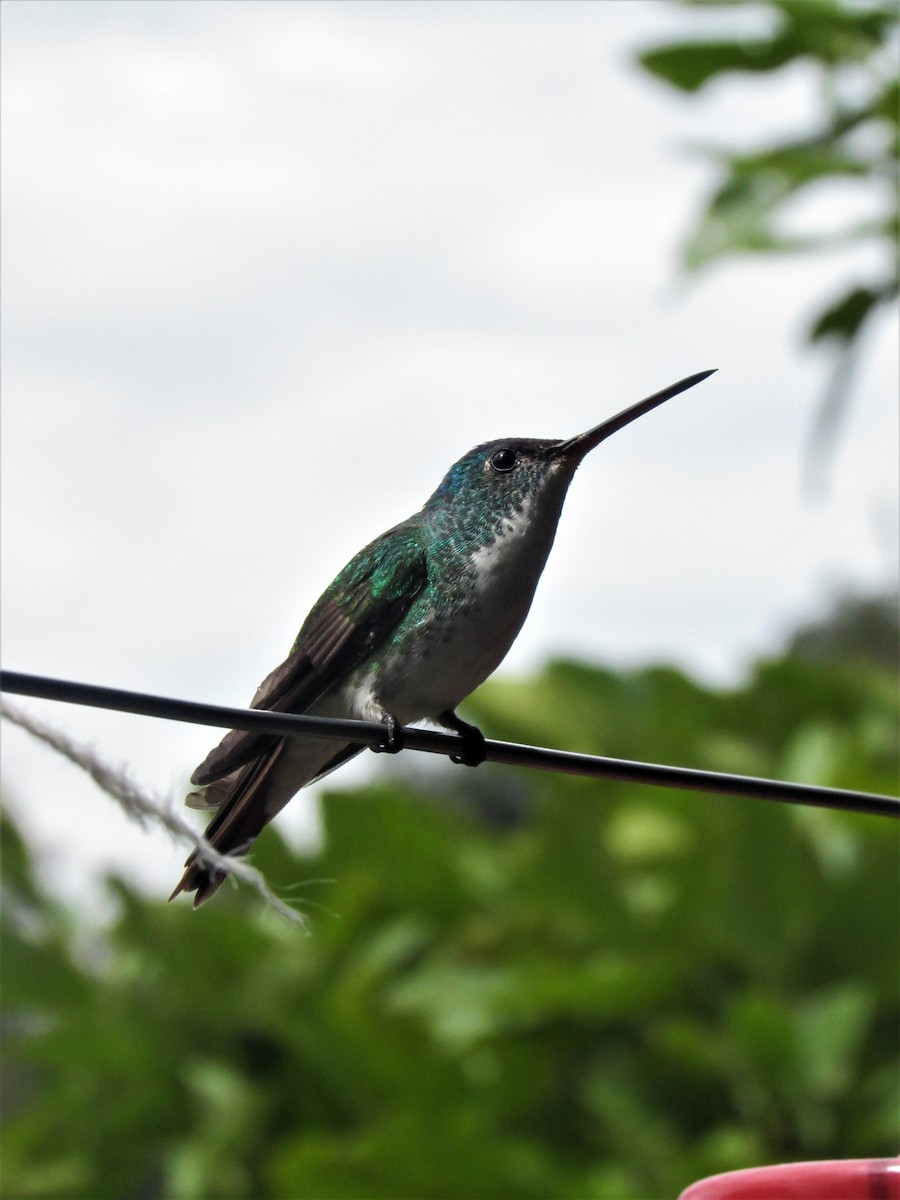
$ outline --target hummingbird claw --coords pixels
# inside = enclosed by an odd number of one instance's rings
[[[476,767],[485,761],[486,755],[485,738],[481,731],[475,726],[462,720],[454,710],[448,710],[437,717],[441,724],[457,733],[462,743],[460,752],[450,755],[451,760],[454,764]]]
[[[383,753],[396,754],[404,748],[403,729],[395,717],[388,714],[384,717],[385,734],[384,739],[374,744],[371,748],[375,753]]]

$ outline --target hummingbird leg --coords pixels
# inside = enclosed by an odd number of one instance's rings
[[[403,730],[402,726],[395,717],[386,712],[379,718],[385,726],[385,738],[371,747],[374,753],[386,753],[395,754],[403,749]]]
[[[437,719],[441,725],[459,734],[463,744],[461,752],[450,756],[452,762],[462,765],[476,767],[485,761],[486,756],[484,735],[477,727],[465,721],[451,708],[439,714]]]

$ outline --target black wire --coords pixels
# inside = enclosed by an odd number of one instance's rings
[[[485,741],[486,761],[588,777],[610,778],[642,784],[749,797],[900,818],[900,799],[891,796],[602,757],[489,740]],[[184,722],[286,736],[310,736],[374,746],[384,745],[385,728],[379,723],[223,707],[14,672],[0,670],[0,688],[5,692]],[[454,735],[408,726],[403,730],[402,743],[405,748],[448,756],[460,753],[460,739]]]

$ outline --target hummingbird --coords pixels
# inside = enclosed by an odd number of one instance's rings
[[[287,658],[260,685],[251,704],[254,709],[382,722],[386,732],[380,750],[396,753],[402,746],[402,726],[426,718],[460,735],[458,762],[476,767],[486,757],[482,732],[457,714],[456,707],[494,671],[506,655],[524,623],[551,548],[569,485],[586,455],[615,432],[714,373],[704,370],[665,388],[581,434],[565,439],[504,438],[478,445],[455,463],[421,509],[368,544],[343,568],[310,611]],[[286,737],[232,730],[192,773],[188,806],[215,811],[204,836],[220,853],[246,854],[258,834],[304,785],[318,780],[358,754],[365,746],[309,737]],[[170,900],[182,892],[195,892],[194,908],[209,900],[227,876],[193,852]]]

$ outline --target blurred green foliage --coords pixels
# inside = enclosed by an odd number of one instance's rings
[[[795,1158],[888,1155],[896,1149],[898,1073],[898,839],[895,824],[879,818],[523,772],[416,765],[416,771],[355,792],[332,792],[324,802],[325,844],[313,856],[296,855],[271,828],[259,841],[253,859],[280,888],[309,902],[309,936],[300,935],[244,889],[226,889],[201,912],[140,897],[123,879],[112,881],[119,912],[105,933],[92,933],[35,880],[25,843],[8,822],[3,836],[3,1196],[191,1200],[216,1197],[398,1200],[402,1198],[640,1200],[675,1196],[689,1182],[716,1171]],[[760,664],[745,687],[711,690],[667,666],[622,673],[559,661],[529,681],[496,681],[479,691],[470,710],[491,735],[591,751],[884,791],[896,788],[898,705],[893,672],[860,656],[826,665],[795,653]]]
[[[900,145],[900,86],[897,69],[898,5],[854,0],[756,0],[738,5],[734,0],[682,0],[697,9],[753,8],[771,18],[771,32],[754,37],[692,40],[647,49],[638,57],[647,72],[688,95],[740,72],[763,76],[802,64],[814,69],[819,83],[820,113],[818,125],[803,135],[751,150],[709,149],[720,177],[684,250],[685,266],[691,271],[732,255],[817,251],[855,245],[874,247],[882,267],[874,275],[844,285],[812,318],[807,333],[808,342],[830,346],[835,360],[814,430],[813,449],[823,451],[832,435],[847,395],[850,373],[865,329],[878,310],[895,302],[898,292],[898,149]],[[795,202],[826,184],[853,184],[861,196],[879,199],[880,213],[824,233],[790,233],[784,219]]]

